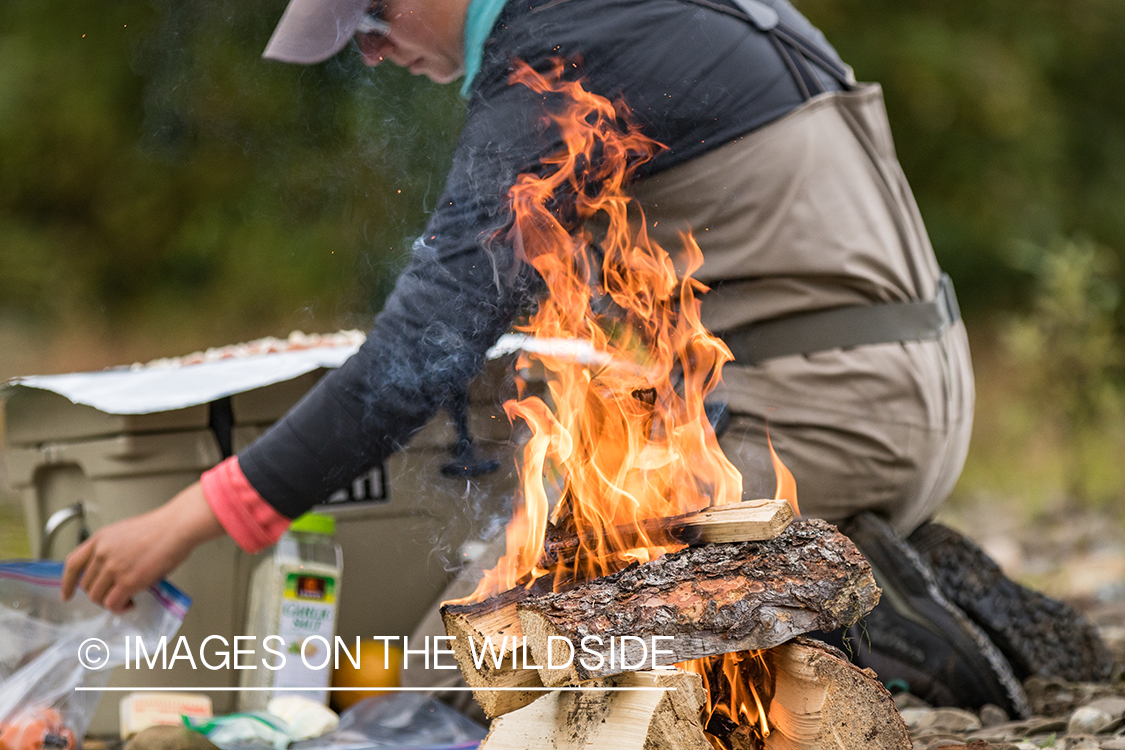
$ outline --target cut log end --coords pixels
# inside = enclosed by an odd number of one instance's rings
[[[870,670],[863,670],[847,661],[839,652],[817,641],[802,638],[767,651],[764,657],[774,677],[773,694],[767,715],[772,731],[764,742],[766,750],[908,750],[913,746],[907,728],[889,693]]]
[[[763,696],[768,696],[766,708],[770,731],[763,741],[758,727],[732,726],[719,737],[706,736],[700,715],[706,699],[700,676],[677,670],[654,670],[623,674],[591,682],[583,687],[663,688],[667,691],[612,691],[552,692],[495,720],[480,750],[518,750],[545,745],[559,750],[585,750],[591,747],[642,750],[708,750],[719,746],[733,750],[909,750],[912,741],[890,695],[872,674],[849,663],[835,650],[815,641],[798,639],[764,653],[766,683],[758,686]]]
[[[451,636],[454,655],[467,685],[473,688],[474,697],[488,718],[494,718],[527,705],[543,694],[539,691],[516,691],[507,688],[528,688],[543,687],[537,669],[520,667],[527,662],[526,650],[521,646],[523,636],[513,600],[495,608],[476,605],[462,605],[442,607],[442,617],[447,635]]]
[[[700,723],[700,712],[705,698],[699,676],[675,670],[657,670],[619,675],[590,685],[600,687],[658,688],[644,691],[552,692],[527,706],[496,719],[479,750],[523,750],[534,747],[550,747],[556,750],[587,750],[591,748],[613,748],[617,750],[711,750]]]

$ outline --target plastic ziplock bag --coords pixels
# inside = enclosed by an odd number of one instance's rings
[[[184,725],[190,729],[205,736],[213,744],[221,750],[284,750],[291,742],[320,736],[338,727],[339,717],[323,704],[299,696],[287,695],[270,700],[268,712],[252,712],[236,713],[212,718],[200,719],[185,716],[181,717]]]
[[[477,747],[487,734],[487,729],[441,702],[420,694],[402,692],[364,699],[341,714],[339,727],[334,731],[315,739],[290,745],[288,750],[470,750]]]
[[[176,633],[190,605],[190,598],[165,581],[133,596],[134,608],[118,616],[90,602],[80,589],[68,603],[59,599],[63,563],[51,561],[15,561],[0,563],[0,750],[66,750],[80,744],[102,693],[74,688],[104,688],[114,667],[125,662],[126,639],[140,638],[151,653],[163,635],[170,638]]]
[[[209,741],[221,750],[283,750],[290,744],[291,740],[287,724],[283,719],[265,712],[245,712],[204,719],[194,719],[183,715],[182,720],[186,727],[208,738]]]

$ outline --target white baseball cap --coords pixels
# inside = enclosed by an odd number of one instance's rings
[[[372,0],[291,0],[270,39],[262,57],[293,63],[310,64],[322,62],[341,50],[363,25],[366,30],[380,30],[368,28],[372,22],[367,15]]]

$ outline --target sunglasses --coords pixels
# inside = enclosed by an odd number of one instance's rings
[[[385,9],[385,3],[378,0],[372,4],[356,29],[356,34],[372,34],[384,36],[390,31],[390,23],[384,19]]]

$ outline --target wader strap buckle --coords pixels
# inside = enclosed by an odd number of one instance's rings
[[[839,348],[844,349],[867,345],[939,339],[961,316],[951,279],[942,273],[934,299],[924,302],[881,303],[842,307],[773,319],[718,333],[730,348],[738,364],[753,365],[774,358],[798,354],[810,354]]]
[[[734,0],[735,4],[743,11],[759,31],[770,31],[778,25],[780,18],[776,10],[758,0]]]

